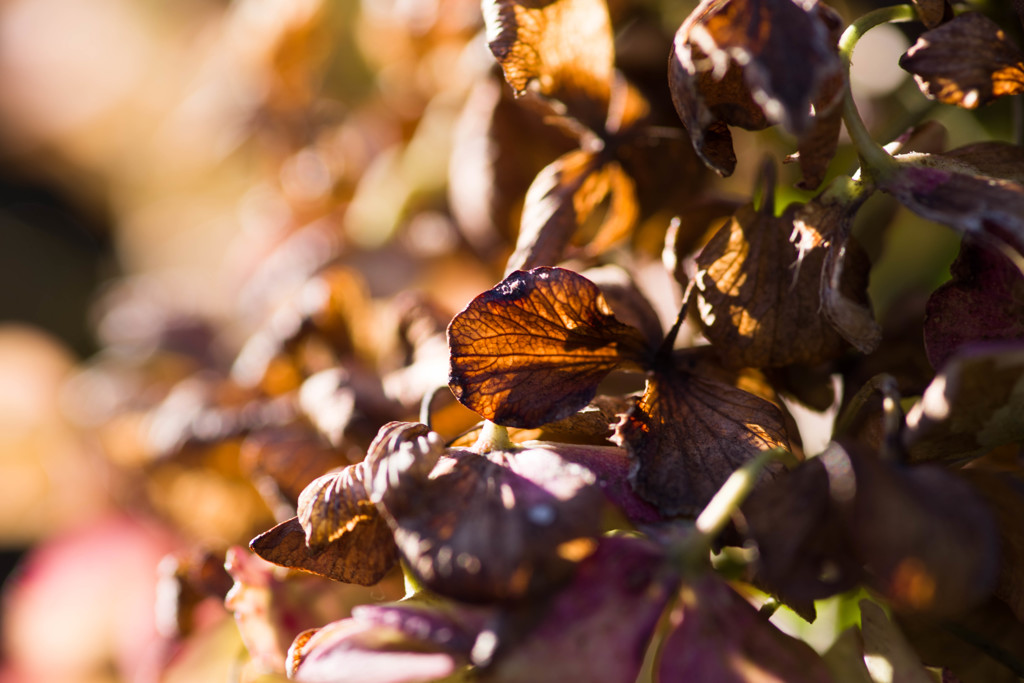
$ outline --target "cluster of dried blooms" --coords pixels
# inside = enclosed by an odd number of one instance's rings
[[[1024,672],[1024,149],[986,138],[950,150],[932,113],[1001,105],[1024,89],[1024,53],[1015,45],[1024,17],[942,0],[877,9],[850,2],[842,14],[815,0],[705,0],[681,18],[657,3],[619,0],[470,0],[364,4],[356,17],[319,0],[298,3],[242,1],[226,16],[201,99],[246,165],[244,206],[274,226],[233,238],[235,298],[225,314],[204,316],[138,277],[114,287],[101,306],[105,351],[83,366],[69,387],[79,422],[101,450],[117,504],[154,524],[172,553],[161,563],[157,644],[119,674],[136,680],[383,681],[1016,681]],[[918,105],[918,119],[884,146],[867,133],[850,88],[850,57],[861,34],[890,22],[904,22],[917,41],[898,59]],[[961,248],[942,286],[893,295],[884,316],[875,314],[870,287],[886,234],[914,215],[929,231],[955,230]],[[329,74],[356,54],[366,67],[361,92],[332,92]],[[824,644],[804,636],[825,606],[853,613],[833,623]],[[812,438],[812,413],[825,414],[827,438]],[[10,676],[32,676],[31,662],[15,659]]]

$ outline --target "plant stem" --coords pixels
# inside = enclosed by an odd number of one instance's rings
[[[510,451],[517,448],[512,442],[505,427],[494,423],[488,420],[485,420],[479,435],[471,450],[481,455],[495,451]]]
[[[769,464],[789,453],[785,449],[776,448],[762,452],[733,472],[697,518],[695,524],[698,534],[707,537],[709,542],[722,531],[753,488],[762,470]]]
[[[885,175],[895,168],[896,162],[871,136],[857,110],[850,85],[849,72],[853,50],[859,40],[870,29],[884,23],[911,21],[918,19],[915,8],[910,5],[896,5],[875,10],[863,15],[850,24],[839,39],[839,51],[846,73],[846,80],[842,114],[845,125],[856,147],[866,173],[870,175]]]
[[[775,448],[760,453],[754,458],[733,472],[696,519],[695,524],[695,533],[686,538],[680,553],[682,570],[686,573],[706,563],[714,540],[721,533],[752,490],[764,468],[774,461],[793,458],[792,454],[784,448]]]

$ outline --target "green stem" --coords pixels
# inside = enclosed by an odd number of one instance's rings
[[[517,448],[511,440],[505,427],[494,423],[488,420],[485,420],[479,435],[471,450],[481,455],[496,451],[511,451]]]
[[[695,533],[686,538],[680,552],[683,571],[687,572],[706,563],[713,543],[751,492],[764,468],[774,461],[792,459],[792,453],[782,448],[776,448],[762,452],[733,472],[696,519],[695,526]]]
[[[884,23],[912,21],[918,18],[915,8],[911,5],[896,5],[875,10],[861,16],[848,26],[839,40],[839,51],[846,73],[845,91],[842,114],[844,122],[861,158],[863,167],[869,175],[887,175],[896,166],[896,162],[871,136],[857,110],[849,83],[849,70],[854,48],[862,36],[872,28]]]

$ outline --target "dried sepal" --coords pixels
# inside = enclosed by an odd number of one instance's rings
[[[662,514],[669,516],[698,514],[734,470],[762,451],[778,447],[789,448],[782,416],[778,408],[762,398],[707,375],[683,370],[674,369],[657,373],[648,381],[646,391],[616,427],[616,441],[629,451],[636,464],[633,476],[633,486],[639,495],[654,504]],[[782,467],[773,465],[762,476],[768,479]]]
[[[942,468],[925,465],[906,468],[891,467],[870,453],[856,452],[849,444],[846,448],[854,472],[856,491],[848,512],[849,535],[854,548],[867,570],[868,584],[881,593],[894,608],[942,617],[955,616],[983,602],[995,588],[998,569],[998,539],[995,521],[983,499],[964,482]]]
[[[924,218],[946,225],[975,240],[1000,249],[1010,249],[1009,254],[1019,260],[1024,252],[1024,185],[1019,180],[1024,165],[1019,153],[1007,152],[1007,146],[993,148],[991,167],[983,149],[969,147],[946,154],[909,154],[897,157],[897,165],[878,179],[880,188],[894,196],[901,204]]]
[[[631,274],[624,268],[613,265],[605,265],[586,269],[580,274],[597,285],[615,316],[620,321],[641,331],[651,347],[656,347],[665,336],[661,321],[656,310]]]
[[[925,95],[947,104],[953,104],[969,110],[1004,96],[1024,92],[1024,53],[1010,41],[998,24],[978,12],[968,12],[924,33],[900,60],[900,66],[912,74]]]
[[[389,487],[378,501],[394,532],[394,538],[410,570],[430,590],[459,600],[477,602],[518,599],[549,591],[569,577],[577,561],[588,554],[600,529],[600,510],[604,501],[593,474],[546,449],[529,449],[506,454],[498,452],[485,456],[467,450],[450,449],[427,478],[409,486]]]
[[[300,572],[284,573],[240,547],[231,547],[220,561],[234,582],[224,601],[224,607],[232,613],[240,635],[251,657],[263,671],[285,673],[288,659],[286,655],[293,641],[302,631],[348,615],[353,605],[372,599],[395,599],[401,595],[401,582],[382,583],[370,589],[338,583]]]
[[[972,343],[1000,341],[1024,341],[1024,276],[1012,261],[998,251],[964,241],[957,258],[951,266],[952,279],[933,292],[927,303],[924,330],[925,349],[932,367],[941,368],[961,348]]]
[[[398,554],[390,530],[382,519],[365,522],[318,551],[312,550],[306,543],[306,534],[297,517],[293,517],[254,538],[249,544],[252,551],[269,562],[279,565],[312,573],[342,582],[363,585],[375,585],[397,564]]]
[[[445,450],[444,445],[439,435],[424,424],[394,421],[382,426],[368,448],[364,462],[370,482],[368,486],[368,497],[376,504],[392,492],[402,489],[412,490],[421,482],[427,479]]]
[[[839,178],[829,188],[795,211],[792,217],[793,232],[791,237],[801,255],[810,254],[822,247],[827,248],[821,269],[820,304],[822,314],[843,337],[862,353],[871,353],[882,341],[882,331],[873,314],[867,294],[868,277],[871,265],[870,260],[850,233],[853,217],[863,202],[865,194],[847,193],[849,179]]]
[[[800,363],[816,363],[839,356],[845,346],[842,338],[821,313],[821,273],[827,250],[823,244],[800,253],[790,241],[795,205],[776,218],[771,200],[766,199],[759,210],[750,205],[744,206],[715,234],[697,257],[698,272],[696,278],[698,306],[706,335],[725,362],[735,366],[776,367]],[[775,189],[769,182],[763,196],[771,197]]]
[[[537,175],[526,194],[516,248],[506,264],[506,274],[539,266],[555,265],[563,259],[567,248],[574,241],[589,242],[588,249],[598,253],[624,238],[634,226],[639,210],[633,181],[616,161],[608,160],[604,155],[584,150],[574,150],[553,161]]]
[[[518,94],[525,94],[531,85],[544,95],[564,104],[568,114],[597,130],[603,127],[607,112],[614,65],[614,48],[608,11],[603,0],[554,0],[538,3],[515,0],[488,0],[483,6],[489,48],[504,71],[506,80]]]
[[[495,682],[590,680],[612,683],[633,683],[641,669],[649,641],[679,581],[678,576],[668,569],[663,552],[651,542],[629,537],[610,537],[601,539],[595,552],[580,564],[571,582],[543,605],[530,606],[540,620],[533,629],[504,656],[497,659],[486,680]]]
[[[856,492],[856,484],[846,453],[829,449],[754,491],[742,508],[752,538],[758,547],[757,583],[801,614],[813,619],[815,613],[814,602],[853,588],[863,579],[863,571],[847,537],[845,523],[835,504]]]
[[[449,385],[459,401],[485,418],[505,426],[533,427],[569,416],[587,404],[595,394],[598,383],[614,368],[639,364],[650,354],[641,332],[618,321],[595,285],[574,272],[558,268],[537,268],[528,272],[515,271],[497,286],[474,299],[449,325],[448,336],[451,358]]]
[[[828,683],[832,679],[822,659],[804,642],[781,632],[716,574],[707,574],[685,584],[681,591],[680,598],[669,616],[670,631],[662,644],[658,667],[658,681],[727,681],[731,683],[750,683],[767,680],[792,681],[798,683]]]
[[[1024,622],[1024,534],[1019,523],[1024,516],[1024,484],[1019,473],[987,471],[980,468],[966,468],[958,471],[958,476],[964,479],[986,502],[995,516],[999,532],[999,574],[994,594],[1008,605],[1018,620]]]
[[[653,524],[664,521],[664,518],[652,504],[637,495],[630,482],[630,474],[633,462],[624,448],[609,446],[575,446],[566,444],[550,445],[547,447],[555,447],[560,455],[565,461],[581,465],[594,475],[599,488],[608,500],[633,524]],[[540,446],[537,442],[525,442],[525,446]]]
[[[925,391],[920,400],[907,414],[907,427],[904,440],[913,461],[963,461],[977,457],[998,446],[1024,440],[1024,422],[1019,417],[1024,414],[1024,346],[1020,343],[991,343],[967,348],[953,355]]]
[[[927,28],[932,29],[944,21],[953,18],[953,13],[949,0],[911,0],[917,11],[918,15]]]
[[[575,141],[558,127],[546,124],[543,115],[517,101],[498,74],[475,83],[455,126],[450,160],[448,166],[448,202],[462,234],[479,254],[490,254],[504,248],[505,241],[514,237],[521,217],[522,199],[536,176],[546,166],[573,148]]]
[[[824,97],[823,92],[835,92],[835,84],[843,79],[835,45],[833,13],[814,2],[729,0],[706,0],[693,11],[677,32],[670,61],[669,79],[676,110],[686,126],[699,156],[722,176],[731,174],[736,164],[728,125],[755,131],[776,123],[803,138],[813,126],[812,104],[818,116],[835,108],[835,98]]]
[[[841,72],[834,72],[827,75],[817,90],[817,94],[812,104],[814,114],[806,132],[799,136],[797,143],[797,161],[801,170],[801,178],[797,185],[801,189],[812,190],[820,186],[825,177],[829,165],[837,150],[842,122],[842,109],[841,102],[844,95],[845,78]],[[829,32],[831,46],[837,45],[845,24],[838,13],[822,3],[816,5],[817,16]]]
[[[966,145],[945,151],[934,150],[941,158],[953,161],[966,166],[966,170],[982,175],[1009,180],[1024,184],[1024,148],[1012,143],[995,140],[987,140]]]
[[[355,530],[361,525],[372,524],[377,518],[377,511],[370,499],[365,480],[367,473],[366,467],[360,463],[346,467],[339,472],[324,475],[311,482],[300,494],[298,502],[298,518],[306,535],[307,544],[313,552],[321,551],[330,543]]]
[[[410,635],[397,626],[374,624],[355,619],[343,619],[303,633],[296,638],[288,652],[288,678],[303,683],[321,683],[339,680],[382,683],[410,683],[445,679],[466,663],[466,659],[436,644]]]

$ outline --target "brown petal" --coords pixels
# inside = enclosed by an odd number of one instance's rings
[[[578,274],[560,268],[538,268],[528,272],[515,271],[495,288],[480,295],[452,320],[448,332],[451,360],[449,385],[460,402],[487,419],[506,426],[533,427],[566,417],[586,405],[596,392],[597,384],[616,366],[641,363],[649,353],[641,332],[617,321],[597,287]]]
[[[666,681],[717,681],[739,683],[774,680],[801,683],[829,683],[832,679],[823,661],[807,644],[780,631],[718,576],[712,573],[699,578],[683,587],[680,601],[669,616],[671,630],[663,643],[658,669],[658,679]]]
[[[699,270],[696,278],[699,308],[705,334],[725,361],[734,366],[775,367],[801,363],[817,363],[838,356],[845,347],[842,338],[821,314],[820,299],[821,272],[827,249],[820,245],[800,255],[789,239],[796,207],[790,207],[781,217],[774,217],[770,200],[759,212],[749,205],[742,208],[712,238],[697,258]],[[767,187],[765,197],[774,192],[774,187]]]
[[[544,167],[574,147],[574,141],[556,126],[546,124],[540,114],[515,101],[499,74],[474,84],[454,129],[451,157],[448,167],[448,200],[462,233],[476,250],[485,255],[495,252],[515,236],[519,223],[522,199],[536,176]]]
[[[601,130],[606,119],[613,72],[614,54],[611,27],[606,4],[601,0],[543,0],[539,3],[520,0],[487,0],[483,6],[489,48],[503,69],[507,81],[518,94],[524,94],[533,82],[540,93],[564,103],[569,114],[595,130]]]
[[[845,80],[842,72],[835,72],[826,77],[819,86],[817,95],[813,102],[814,114],[807,130],[798,139],[798,160],[803,176],[796,186],[806,190],[813,190],[823,182],[829,164],[836,152],[842,121],[842,102]],[[845,24],[841,16],[823,3],[817,3],[816,14],[829,31],[830,45],[837,46]]]
[[[850,234],[853,217],[863,202],[862,198],[847,198],[833,192],[831,187],[797,210],[793,215],[793,239],[801,254],[810,253],[819,246],[828,247],[821,273],[821,308],[824,315],[841,335],[863,353],[871,353],[882,340],[881,328],[875,320],[867,295],[868,274],[871,266],[869,259]]]
[[[394,538],[409,567],[429,590],[460,600],[474,602],[516,599],[548,591],[568,578],[577,561],[593,549],[594,539],[601,530],[600,511],[604,501],[593,474],[582,467],[565,461],[552,450],[535,448],[509,453],[495,453],[485,457],[468,450],[450,449],[428,478],[407,479],[409,485],[392,486],[382,493],[379,504],[394,530]]]
[[[1024,439],[1024,389],[1024,345],[1017,343],[1006,344],[996,343],[966,349],[953,356],[924,392],[922,398],[907,414],[907,430],[903,437],[913,461],[943,460],[948,461],[966,460],[981,455],[998,446]]]
[[[617,319],[641,331],[652,348],[660,344],[665,335],[663,327],[657,312],[629,272],[621,267],[613,265],[606,265],[586,269],[581,274],[598,286]]]
[[[249,545],[253,552],[269,562],[294,569],[298,569],[342,582],[363,585],[372,585],[380,581],[397,562],[398,554],[389,528],[382,518],[358,525],[338,539],[327,544],[319,551],[312,550],[306,543],[306,534],[296,516],[253,538]]]
[[[677,33],[670,63],[670,85],[678,113],[690,132],[695,148],[710,166],[723,175],[730,174],[735,161],[726,124],[754,130],[776,123],[801,136],[807,132],[811,123],[811,104],[821,104],[820,96],[826,83],[841,77],[841,69],[830,27],[830,19],[816,3],[800,3],[789,0],[706,0],[687,17]]]
[[[777,447],[788,448],[782,416],[777,408],[767,401],[745,391],[711,378],[686,371],[660,372],[649,380],[643,396],[617,426],[615,439],[631,453],[637,463],[633,482],[635,490],[667,516],[697,514],[718,490],[732,472],[762,451]],[[764,476],[769,477],[778,472],[779,467],[772,467]]]
[[[567,461],[581,465],[594,474],[601,490],[611,503],[617,506],[629,521],[638,524],[650,524],[665,521],[655,507],[637,495],[629,481],[632,462],[626,449],[608,446],[576,446],[565,444],[557,444],[557,449],[560,456]],[[541,445],[536,442],[526,442],[531,445]]]
[[[949,3],[949,0],[911,0],[917,11],[918,15],[927,28],[932,29],[939,25],[943,21],[953,18],[952,8]]]
[[[922,91],[929,97],[965,108],[972,109],[1005,95],[1012,95],[1024,91],[1024,54],[1008,38],[997,24],[980,13],[970,12],[956,17],[944,24],[924,33],[900,60],[900,66],[914,75]]]
[[[625,237],[635,224],[638,214],[634,183],[617,162],[605,160],[600,154],[575,149],[554,161],[539,173],[526,194],[516,250],[510,257],[506,266],[506,273],[560,263],[570,242],[590,242],[589,251],[599,253]]]
[[[1024,275],[1010,260],[996,250],[982,247],[965,241],[956,260],[951,267],[952,279],[935,291],[928,300],[924,330],[924,338],[929,360],[933,367],[941,368],[957,350],[973,342],[996,341],[1024,341]]]
[[[709,71],[697,73],[691,63],[707,58],[698,50],[687,45],[679,29],[669,65],[669,81],[674,105],[680,118],[688,131],[695,151],[703,162],[721,176],[730,176],[735,169],[736,158],[728,125],[718,117],[723,116],[712,108],[720,102],[728,102],[729,119],[733,121],[742,120],[744,128],[759,130],[769,125],[762,112],[753,101],[742,79],[742,71],[733,63],[721,77],[714,79]]]
[[[298,518],[305,532],[310,550],[318,551],[363,524],[376,520],[376,510],[369,497],[365,482],[367,468],[363,463],[347,466],[342,471],[320,476],[305,487],[298,499]]]

